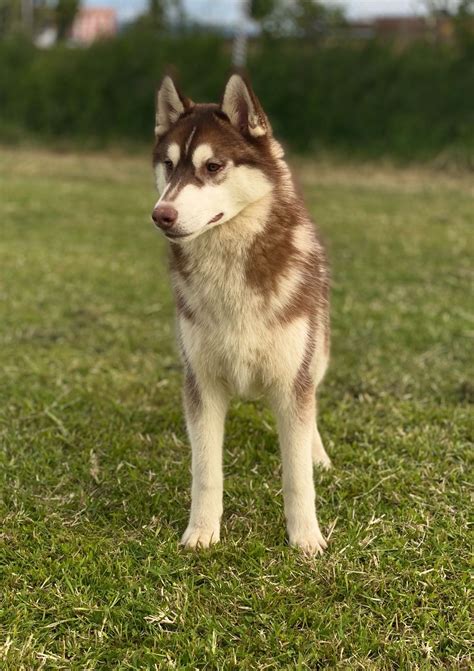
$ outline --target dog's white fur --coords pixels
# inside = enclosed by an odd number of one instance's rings
[[[185,395],[186,422],[192,447],[192,503],[189,523],[181,542],[189,548],[206,547],[219,540],[223,490],[222,455],[225,416],[230,397],[265,394],[276,414],[282,455],[284,504],[290,543],[309,553],[322,553],[326,546],[315,512],[312,462],[327,467],[331,466],[317,429],[315,394],[302,406],[295,397],[295,381],[305,356],[308,338],[313,336],[315,345],[308,367],[315,391],[327,368],[328,355],[322,326],[313,324],[305,313],[286,323],[277,318],[293,298],[305,272],[297,266],[282,274],[270,299],[247,281],[245,270],[249,252],[257,236],[265,230],[275,198],[275,187],[262,171],[246,165],[236,166],[229,160],[217,179],[202,186],[184,184],[172,199],[179,186],[168,182],[162,162],[156,165],[157,186],[162,194],[157,204],[170,201],[179,213],[175,230],[188,236],[181,244],[187,260],[186,276],[174,269],[171,277],[177,294],[185,297],[187,308],[198,318],[190,319],[186,312],[178,312],[178,335],[185,363],[199,392],[199,408]],[[307,217],[302,217],[292,234],[293,245],[304,259],[318,245],[312,225]],[[171,95],[176,108],[182,100],[172,90],[168,80],[158,101],[157,137],[175,122],[164,114],[166,95]],[[253,110],[251,93],[244,87],[244,96],[249,109],[249,132],[257,137],[267,132],[267,122]],[[237,106],[236,97],[242,93],[242,80],[233,76],[223,97],[232,123]],[[214,147],[205,141],[193,149],[192,162],[197,172],[214,156]],[[175,169],[189,147],[189,141],[183,149],[172,143],[166,154]],[[281,147],[272,139],[272,153],[283,163]],[[293,188],[289,175],[282,187],[290,192]],[[221,211],[224,215],[214,224],[208,224]]]

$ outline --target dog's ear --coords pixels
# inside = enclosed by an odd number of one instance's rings
[[[221,104],[221,109],[228,117],[232,124],[244,135],[256,138],[271,134],[271,127],[260,103],[254,93],[249,83],[239,74],[233,74],[228,81],[224,92]]]
[[[158,90],[156,107],[155,136],[158,138],[165,134],[169,129],[180,117],[184,112],[193,107],[194,103],[179,92],[170,76],[166,75],[163,80]]]

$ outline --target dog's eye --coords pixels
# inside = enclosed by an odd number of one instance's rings
[[[221,164],[214,162],[210,161],[206,164],[206,168],[209,173],[215,173],[219,171],[223,166]]]
[[[170,172],[172,171],[173,167],[173,162],[169,159],[165,159],[164,161],[164,165],[167,171]]]

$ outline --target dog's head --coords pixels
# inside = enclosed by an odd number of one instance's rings
[[[272,137],[271,128],[260,104],[248,83],[239,75],[233,74],[226,85],[221,104],[196,104],[181,94],[170,77],[165,77],[158,91],[155,129],[156,143],[153,155],[157,186],[160,196],[151,217],[169,240],[182,241],[191,240],[204,232],[233,218],[248,206],[269,194],[273,187],[278,173],[278,161],[282,155],[281,147]]]

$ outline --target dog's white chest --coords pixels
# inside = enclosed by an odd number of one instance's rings
[[[181,320],[181,330],[184,347],[194,367],[225,381],[233,393],[240,395],[252,395],[259,392],[262,386],[271,334],[262,317],[262,299],[247,287],[240,278],[231,274],[226,278],[225,289],[217,283],[214,287],[208,284],[204,291],[196,291],[188,297],[196,318],[191,324],[187,319]]]
[[[250,397],[260,394],[276,382],[291,384],[296,374],[304,353],[307,331],[307,318],[296,319],[287,325],[277,325],[269,318],[270,314],[263,296],[237,280],[228,291],[200,296],[195,295],[192,308],[196,318],[192,322],[184,317],[180,319],[180,329],[183,346],[192,366],[202,379],[207,377],[222,380],[233,394]]]

